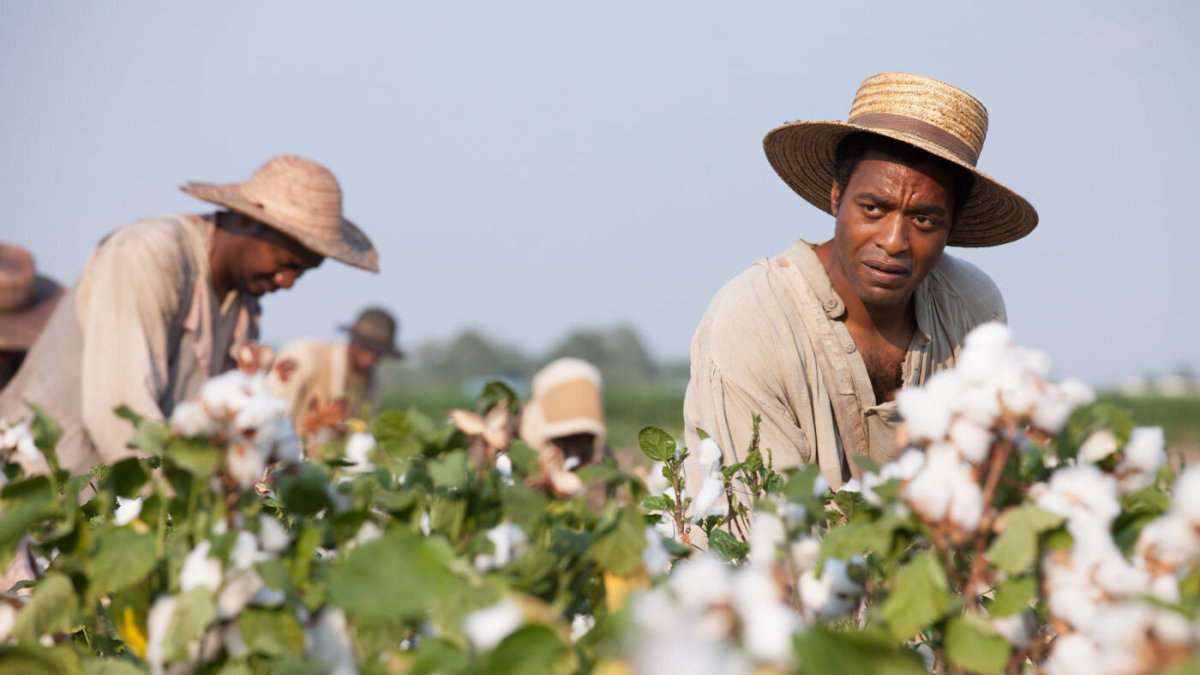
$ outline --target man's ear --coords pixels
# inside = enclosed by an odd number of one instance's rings
[[[836,217],[838,214],[838,210],[840,198],[840,185],[834,180],[831,190],[831,214]]]

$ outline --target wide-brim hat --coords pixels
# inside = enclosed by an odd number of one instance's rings
[[[994,246],[1014,241],[1030,233],[1038,224],[1038,213],[1027,200],[975,168],[986,136],[989,117],[983,104],[965,91],[931,78],[905,73],[880,73],[865,80],[857,91],[846,122],[828,121],[802,121],[785,124],[768,132],[763,141],[766,154],[774,170],[792,189],[821,210],[832,214],[830,197],[834,178],[835,151],[840,141],[853,132],[866,132],[908,143],[973,173],[974,185],[966,202],[959,207],[946,243],[965,247]]]
[[[46,324],[63,294],[64,288],[51,278],[37,274],[34,259],[26,249],[14,245],[0,244],[0,351],[24,351],[31,347]]]
[[[390,313],[382,308],[375,307],[364,310],[352,325],[343,325],[338,328],[349,333],[352,339],[381,355],[397,358],[403,358],[403,352],[396,347],[395,342],[398,331],[398,323]]]
[[[594,449],[602,449],[607,435],[603,409],[601,375],[597,368],[584,360],[573,358],[560,358],[547,365],[532,378],[532,398],[523,408],[519,432],[522,439],[535,449],[542,449],[553,439],[584,433],[595,435]]]
[[[342,215],[342,193],[336,178],[327,168],[301,157],[282,155],[272,158],[244,183],[220,184],[190,182],[179,189],[199,199],[220,205],[260,221],[292,237],[312,251],[348,264],[375,272],[379,271],[377,251],[365,233]]]

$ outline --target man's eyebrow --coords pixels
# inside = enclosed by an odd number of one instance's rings
[[[870,192],[861,192],[854,195],[854,200],[859,201],[865,201],[874,204],[884,206],[892,205],[894,203],[887,198],[880,196]]]
[[[936,204],[913,204],[908,210],[909,213],[920,215],[945,216],[947,211],[943,206]]]

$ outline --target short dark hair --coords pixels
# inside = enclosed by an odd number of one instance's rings
[[[859,161],[871,150],[888,156],[907,166],[912,167],[924,162],[929,162],[949,168],[954,176],[954,221],[962,207],[968,200],[974,184],[974,175],[960,166],[917,147],[888,137],[866,132],[854,132],[843,138],[835,149],[834,180],[839,188],[839,193],[844,194],[850,178]]]

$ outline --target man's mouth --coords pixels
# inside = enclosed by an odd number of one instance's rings
[[[863,261],[863,265],[868,276],[875,280],[878,283],[885,285],[895,285],[901,283],[909,277],[911,271],[905,266],[900,264],[874,260]]]

